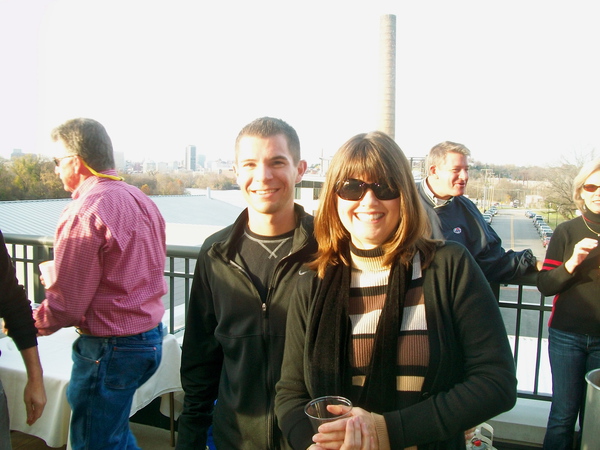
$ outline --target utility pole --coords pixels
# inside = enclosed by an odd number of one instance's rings
[[[488,195],[489,179],[493,174],[493,170],[491,169],[482,169],[482,172],[484,172],[484,199],[483,210],[486,211],[491,205],[491,200]]]

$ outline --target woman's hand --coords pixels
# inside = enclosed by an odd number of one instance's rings
[[[592,250],[598,246],[598,240],[590,238],[585,238],[575,244],[572,256],[565,263],[565,269],[571,274],[579,264],[584,261],[590,252]]]
[[[378,441],[375,427],[375,423],[370,413],[360,408],[353,407],[351,411],[351,417],[338,420],[324,424],[319,427],[319,432],[313,438],[315,444],[308,448],[312,450],[378,450]]]

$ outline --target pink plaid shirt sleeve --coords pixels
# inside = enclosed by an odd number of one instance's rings
[[[164,314],[162,297],[167,291],[163,273],[166,259],[166,241],[164,220],[154,202],[138,189],[123,182],[95,177],[90,177],[73,194],[73,200],[61,214],[55,237],[54,257],[56,270],[56,282],[46,290],[46,298],[34,313],[39,334],[50,334],[63,327],[78,326],[96,336],[120,336],[136,334],[146,331],[158,325]]]

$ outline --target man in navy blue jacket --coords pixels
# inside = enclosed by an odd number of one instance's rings
[[[464,145],[447,141],[432,147],[426,159],[426,165],[429,175],[417,185],[421,200],[431,222],[433,238],[456,241],[464,245],[474,257],[489,282],[506,282],[533,270],[539,270],[536,259],[531,250],[527,249],[519,252],[502,248],[502,240],[484,219],[481,213],[473,202],[464,196],[468,180],[468,159],[470,152]]]

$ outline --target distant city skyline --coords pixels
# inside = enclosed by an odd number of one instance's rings
[[[405,2],[378,0],[358,4],[307,0],[302,2],[269,0],[214,2],[187,0],[89,0],[0,0],[0,100],[0,156],[8,158],[15,147],[29,153],[49,154],[49,130],[65,120],[80,116],[96,118],[106,126],[116,149],[135,159],[171,160],[169,156],[192,144],[209,159],[232,159],[236,132],[254,118],[267,115],[283,118],[298,130],[304,158],[310,162],[331,156],[342,143],[355,134],[376,129],[379,105],[379,20],[384,13],[397,15],[396,140],[407,156],[422,157],[437,143],[447,139],[467,145],[474,159],[489,164],[550,165],[577,154],[586,156],[600,147],[600,86],[597,80],[596,46],[600,36],[594,0],[572,2],[507,0],[498,4],[476,0]]]
[[[179,168],[193,171],[205,168],[207,163],[213,163],[218,161],[234,164],[233,155],[231,159],[224,159],[219,157],[208,159],[206,155],[196,153],[196,147],[193,145],[188,145],[182,150],[181,157],[170,155],[164,159],[157,159],[145,156],[140,159],[130,158],[125,152],[113,150],[116,168],[121,169],[125,168],[126,163],[142,164],[146,162],[155,164],[164,163],[172,164],[176,163],[179,164]],[[39,153],[25,152],[21,149],[14,149],[6,159],[28,155],[34,155],[49,159],[52,158],[48,155],[44,155]],[[320,161],[308,161],[309,165],[314,165],[320,163]],[[193,152],[193,158],[191,155]]]

